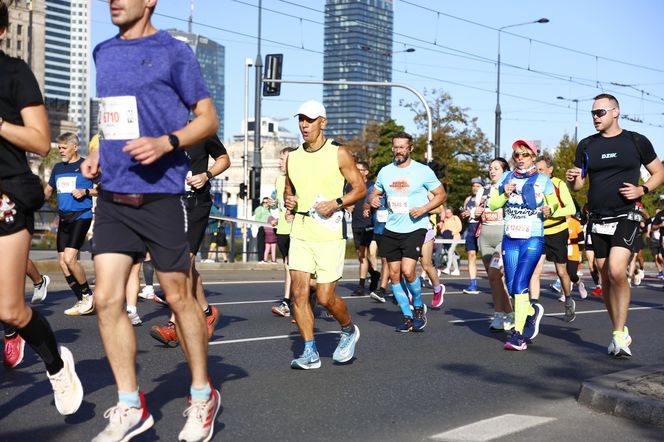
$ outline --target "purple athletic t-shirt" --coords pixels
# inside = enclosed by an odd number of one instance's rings
[[[202,76],[198,62],[190,47],[161,30],[152,35],[136,39],[124,40],[117,36],[98,44],[93,53],[97,75],[96,80],[98,97],[102,99],[109,97],[135,97],[138,120],[139,137],[160,137],[186,126],[190,108],[199,101],[211,96]],[[100,166],[103,171],[101,185],[104,190],[123,193],[155,193],[182,194],[189,163],[183,150],[177,149],[165,155],[153,164],[144,166],[122,151],[127,139],[110,139],[100,139]]]

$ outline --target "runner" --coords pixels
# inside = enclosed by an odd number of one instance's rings
[[[384,194],[380,199],[380,205],[376,208],[371,207],[368,199],[372,192],[375,185],[372,183],[367,192],[367,198],[365,198],[364,209],[366,213],[371,213],[374,229],[373,241],[370,248],[375,247],[375,255],[380,257],[381,266],[380,275],[380,279],[378,287],[370,293],[370,297],[375,300],[382,303],[386,303],[386,292],[389,281],[389,272],[387,260],[380,252],[380,245],[388,216],[388,211]]]
[[[664,182],[664,169],[649,140],[642,135],[621,129],[619,125],[620,107],[616,98],[608,94],[601,94],[595,97],[591,112],[595,129],[599,132],[582,140],[577,147],[574,167],[566,171],[566,179],[571,190],[579,191],[589,176],[588,204],[592,243],[600,272],[604,299],[613,327],[612,338],[607,350],[609,355],[619,358],[630,358],[632,338],[626,325],[630,300],[630,289],[626,276],[627,268],[642,216],[640,202],[642,196],[655,189]],[[639,185],[641,164],[645,166],[651,176],[643,185]]]
[[[480,234],[478,238],[479,249],[489,280],[494,308],[494,315],[489,328],[491,332],[509,331],[514,328],[514,314],[511,301],[506,288],[503,276],[503,262],[501,254],[501,247],[504,234],[504,214],[502,208],[492,211],[488,209],[488,198],[484,197],[478,210],[481,219]],[[490,162],[488,174],[492,184],[485,190],[484,194],[490,194],[492,189],[497,188],[497,184],[503,174],[510,171],[509,163],[503,158],[499,157]]]
[[[587,298],[588,294],[585,285],[578,275],[578,270],[580,267],[582,258],[581,257],[580,243],[584,241],[584,231],[577,213],[576,215],[569,216],[567,220],[569,233],[568,248],[567,272],[570,277],[570,281],[577,286],[581,300]],[[565,298],[558,300],[565,302]]]
[[[477,266],[476,262],[478,246],[477,235],[476,237],[478,227],[480,224],[479,216],[475,215],[483,194],[483,181],[479,178],[473,178],[471,181],[471,195],[466,198],[463,205],[464,209],[461,213],[461,218],[468,221],[468,226],[465,235],[465,244],[468,258],[470,285],[462,291],[466,294],[479,294],[480,292],[477,287]]]
[[[118,403],[103,414],[110,420],[105,429],[94,438],[94,442],[128,440],[152,427],[154,420],[147,408],[143,393],[139,391],[136,370],[136,337],[123,307],[128,273],[135,260],[149,250],[162,288],[177,320],[177,330],[192,376],[189,404],[184,413],[187,421],[178,436],[179,441],[209,440],[214,433],[214,422],[220,406],[220,396],[208,377],[206,324],[202,309],[191,292],[189,248],[186,235],[186,215],[182,196],[188,167],[187,157],[182,147],[194,145],[213,136],[218,126],[217,115],[194,54],[186,44],[153,27],[150,20],[157,0],[110,1],[111,20],[119,29],[118,35],[97,45],[93,54],[96,65],[97,94],[100,99],[100,148],[89,155],[82,166],[83,175],[92,178],[102,169],[101,191],[97,203],[93,250],[96,275],[96,305],[100,334],[118,389]],[[194,116],[193,121],[186,123],[191,111]]]
[[[92,210],[93,202],[92,197],[98,195],[93,180],[85,178],[81,172],[81,165],[85,159],[78,154],[79,139],[75,133],[65,132],[59,136],[56,140],[62,161],[54,166],[49,182],[44,188],[45,197],[49,199],[55,189],[57,193],[57,198],[59,222],[56,241],[59,261],[60,266],[67,282],[77,299],[76,304],[63,312],[67,315],[74,316],[91,314],[94,310],[93,296],[83,268],[78,261],[80,251],[92,222],[93,215]]]
[[[187,218],[187,238],[189,246],[189,252],[192,289],[195,296],[205,315],[207,325],[208,339],[211,338],[219,316],[218,309],[214,306],[209,305],[206,299],[201,276],[196,268],[195,261],[207,227],[212,206],[211,185],[209,181],[222,173],[230,167],[230,160],[226,150],[216,134],[203,142],[195,144],[187,148],[185,152],[190,162],[190,166],[185,183],[185,203]],[[179,344],[175,316],[172,312],[168,322],[164,327],[153,326],[149,334],[154,338],[172,348]],[[208,170],[209,157],[215,161]]]
[[[505,234],[502,244],[502,251],[507,289],[514,300],[515,331],[504,344],[504,349],[518,351],[527,350],[527,340],[532,340],[538,335],[540,322],[543,315],[543,307],[537,302],[529,302],[529,282],[544,248],[543,218],[549,216],[552,210],[557,209],[557,199],[553,185],[547,176],[539,173],[535,165],[535,159],[538,153],[538,148],[533,142],[518,140],[513,143],[513,158],[517,165],[516,169],[503,175],[497,184],[497,188],[492,189],[489,204],[490,210],[496,210],[504,206],[505,222]]]
[[[664,268],[661,250],[661,234],[659,228],[653,229],[655,223],[654,220],[659,219],[660,224],[661,222],[661,216],[658,218],[658,215],[661,211],[661,208],[656,208],[655,213],[648,226],[647,234],[648,240],[648,246],[651,251],[657,272],[656,277],[660,279],[664,276],[663,270]]]
[[[444,274],[448,274],[454,276],[460,276],[458,257],[456,253],[456,246],[460,243],[461,239],[462,223],[460,218],[454,214],[451,208],[445,208],[444,218],[440,222],[438,226],[442,239],[452,240],[452,243],[448,247],[446,253],[447,254],[446,265],[442,272]]]
[[[442,204],[434,208],[429,214],[429,223],[422,248],[420,260],[424,275],[428,276],[429,281],[433,290],[433,295],[431,305],[434,308],[440,308],[444,301],[445,287],[441,282],[436,268],[433,264],[433,256],[435,240],[436,224],[435,219],[438,214],[441,214],[444,209]],[[428,192],[427,196],[429,199],[434,198],[432,194]],[[421,277],[422,282],[425,280]]]
[[[332,358],[337,364],[349,361],[354,357],[355,346],[360,336],[360,330],[353,322],[343,299],[335,294],[336,283],[342,276],[346,244],[343,217],[343,209],[364,198],[367,192],[364,181],[349,150],[323,135],[327,121],[325,107],[317,101],[307,101],[301,105],[296,115],[304,142],[298,149],[290,153],[287,161],[284,199],[286,208],[294,214],[290,235],[289,264],[292,279],[293,315],[304,341],[305,348],[301,356],[290,362],[293,369],[314,369],[322,366],[315,343],[313,329],[314,319],[309,300],[311,276],[317,275],[317,302],[327,309],[341,326],[341,338]],[[344,180],[351,184],[351,190],[344,194]]]
[[[48,378],[53,388],[56,408],[61,415],[70,415],[77,411],[83,399],[83,388],[76,373],[72,353],[65,347],[58,347],[55,336],[46,318],[36,310],[31,309],[25,302],[25,277],[31,238],[34,228],[34,212],[40,208],[45,200],[39,177],[31,173],[26,156],[26,151],[44,157],[49,153],[50,137],[48,121],[43,99],[36,79],[27,64],[19,59],[10,57],[0,50],[0,202],[4,208],[0,216],[0,249],[4,250],[0,257],[0,273],[2,280],[2,292],[0,296],[0,320],[17,330],[18,334],[37,354],[45,364]],[[4,47],[5,40],[8,36],[9,16],[7,4],[0,0],[0,46]]]
[[[445,190],[431,168],[412,159],[413,139],[411,135],[405,132],[399,132],[392,137],[392,149],[394,161],[380,170],[369,200],[372,207],[377,208],[381,207],[381,196],[386,195],[389,212],[379,251],[386,259],[388,263],[393,293],[403,314],[403,323],[395,329],[399,332],[423,331],[427,323],[427,318],[422,299],[421,282],[416,273],[416,261],[420,258],[429,223],[428,213],[444,203],[446,196]],[[408,296],[401,284],[402,275],[415,308],[411,310]],[[434,196],[429,200],[427,196],[429,191]]]

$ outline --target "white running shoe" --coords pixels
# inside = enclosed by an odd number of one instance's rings
[[[132,326],[138,326],[142,324],[142,321],[140,317],[136,311],[127,311],[128,317],[130,319]]]
[[[65,315],[74,316],[78,316],[81,314],[80,311],[80,306],[82,301],[77,301],[73,306],[68,309],[67,308],[64,312]]]
[[[79,314],[82,315],[86,315],[91,314],[94,310],[94,303],[93,296],[92,294],[90,295],[83,295],[83,299],[80,301],[79,310]]]
[[[116,442],[128,441],[137,435],[146,431],[154,425],[154,420],[152,416],[148,411],[146,406],[143,392],[139,393],[141,406],[137,408],[127,406],[126,404],[120,403],[106,410],[103,416],[110,421],[102,432],[95,437],[91,442]]]
[[[582,282],[584,281],[579,281],[578,285],[578,289],[581,299],[586,299],[588,295],[588,293],[584,283]]]
[[[624,339],[618,338],[615,334],[612,339],[612,340],[607,349],[608,354],[616,358],[626,359],[632,356],[629,346],[632,342],[632,338],[629,334],[629,329],[625,326],[624,328],[625,334]]]
[[[514,329],[514,312],[512,312],[504,315],[503,326],[503,330],[508,331]]]
[[[33,295],[31,300],[31,304],[36,304],[40,303],[46,299],[48,291],[48,287],[51,279],[48,275],[42,275],[42,283],[39,285],[35,285],[34,288]]]
[[[139,297],[140,298],[148,300],[152,300],[154,296],[154,287],[151,285],[145,285],[138,295]]]
[[[457,269],[450,272],[452,273],[449,273],[453,276],[460,276],[460,271],[461,270]]]
[[[442,269],[442,273],[448,275],[450,274],[450,271],[448,267],[444,267],[446,268]]]
[[[496,312],[495,311],[494,316],[489,328],[491,332],[499,332],[504,330],[505,313],[501,312]]]
[[[63,415],[70,415],[76,412],[79,408],[82,402],[83,396],[83,388],[79,378],[75,370],[75,366],[73,356],[70,350],[63,346],[59,348],[60,355],[63,361],[64,365],[60,371],[54,375],[46,374],[51,383],[54,393],[55,404],[59,413]]]
[[[208,442],[214,434],[214,422],[220,407],[220,392],[213,388],[209,400],[197,401],[190,401],[190,406],[185,410],[183,414],[187,419],[185,425],[178,436],[178,440],[184,442]]]

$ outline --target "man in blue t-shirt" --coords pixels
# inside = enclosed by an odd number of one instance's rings
[[[412,159],[413,137],[404,131],[393,136],[392,145],[394,161],[380,170],[373,190],[369,198],[370,205],[377,209],[381,206],[380,196],[387,195],[388,216],[378,252],[388,261],[393,293],[404,315],[403,323],[395,330],[401,332],[422,331],[427,322],[421,295],[421,283],[415,272],[416,264],[421,255],[421,251],[429,224],[428,213],[445,202],[446,194],[440,182],[431,168]],[[402,275],[405,280],[405,285],[412,296],[413,308],[412,313],[408,297],[401,283]],[[428,192],[434,196],[429,201]]]
[[[207,361],[207,330],[203,312],[193,295],[188,277],[190,265],[185,212],[182,199],[189,162],[183,149],[212,137],[218,127],[217,114],[194,54],[187,44],[154,27],[150,20],[157,0],[128,0],[109,3],[112,22],[119,28],[119,34],[99,44],[93,52],[97,75],[97,93],[100,100],[100,148],[90,154],[82,166],[84,176],[91,177],[103,170],[92,243],[97,281],[95,298],[101,336],[118,388],[118,403],[105,414],[110,422],[95,440],[125,440],[146,431],[154,422],[147,408],[143,394],[139,392],[136,371],[136,337],[124,308],[126,282],[131,265],[148,250],[165,296],[176,318],[178,337],[192,373],[189,405],[184,416],[188,418],[177,440],[208,440],[213,436],[215,418],[220,406],[219,393],[208,378]],[[187,124],[190,111],[195,118]]]
[[[50,179],[44,189],[45,197],[49,199],[55,189],[57,193],[57,199],[59,220],[56,240],[59,263],[67,282],[77,298],[75,305],[68,309],[64,313],[71,316],[86,315],[92,313],[94,309],[93,299],[84,270],[78,260],[79,252],[85,240],[92,221],[92,197],[97,195],[97,191],[94,186],[94,181],[83,176],[80,167],[84,160],[78,153],[79,140],[77,134],[66,132],[56,138],[62,162],[55,165],[52,171]]]

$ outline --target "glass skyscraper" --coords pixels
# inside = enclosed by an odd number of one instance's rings
[[[224,136],[224,118],[225,114],[224,110],[225,94],[225,47],[222,45],[206,37],[191,33],[179,31],[174,29],[169,29],[168,32],[176,38],[186,43],[191,47],[199,62],[202,74],[205,80],[216,108],[219,121],[218,136],[223,142]]]
[[[393,31],[393,0],[326,0],[325,9],[324,53],[324,80],[368,81],[391,82]],[[366,124],[373,121],[381,124],[390,118],[391,108],[391,87],[338,85],[323,85],[323,103],[326,107],[328,122],[326,133],[338,140],[348,141],[359,137]]]

